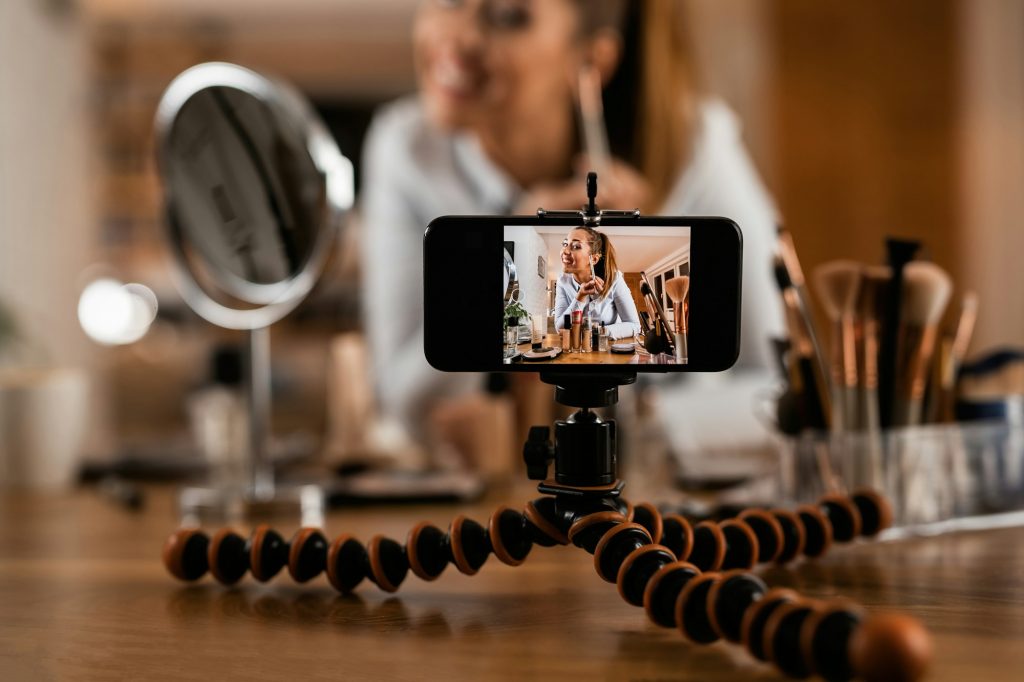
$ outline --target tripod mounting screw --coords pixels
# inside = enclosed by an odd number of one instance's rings
[[[526,464],[529,480],[546,480],[549,464],[554,458],[554,448],[550,440],[550,428],[546,426],[532,426],[529,431],[528,437],[523,450],[523,457]]]

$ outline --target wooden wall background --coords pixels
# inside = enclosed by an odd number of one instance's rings
[[[822,262],[842,257],[882,263],[886,235],[919,238],[927,244],[925,255],[948,270],[958,286],[946,320],[952,319],[960,295],[968,288],[981,294],[980,316],[972,351],[1008,344],[1024,345],[1024,269],[1016,265],[1024,247],[1024,33],[1024,3],[1007,0],[920,0],[845,2],[838,0],[686,0],[698,64],[710,90],[724,96],[744,120],[745,139],[776,200],[808,272]]]

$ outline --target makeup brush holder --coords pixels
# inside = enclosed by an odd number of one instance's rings
[[[811,502],[829,492],[869,487],[891,500],[895,520],[886,535],[933,534],[959,529],[973,529],[1024,524],[1024,424],[1001,421],[942,424],[889,430],[873,435],[865,433],[824,434],[811,432],[783,442],[780,452],[779,486],[781,497],[795,503]]]

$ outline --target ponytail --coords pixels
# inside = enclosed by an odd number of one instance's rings
[[[575,229],[582,229],[587,233],[591,254],[598,254],[602,257],[600,261],[603,265],[605,287],[599,297],[603,299],[607,296],[614,283],[615,277],[619,275],[615,250],[608,236],[603,233],[586,226],[582,226]]]

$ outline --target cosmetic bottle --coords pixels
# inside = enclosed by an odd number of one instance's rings
[[[599,329],[598,346],[598,350],[601,352],[610,352],[610,337],[604,324],[601,324]]]
[[[572,322],[570,313],[563,316],[563,326],[560,332],[561,338],[561,345],[564,352],[571,352],[571,330]]]
[[[576,311],[572,313],[571,338],[571,348],[572,352],[580,352],[581,348],[582,315],[582,311]]]

